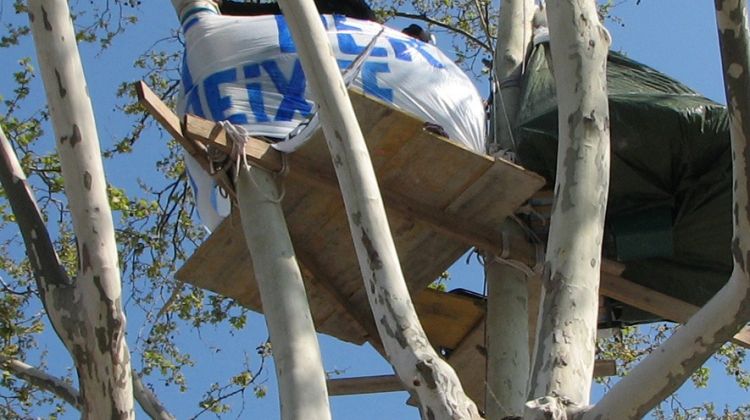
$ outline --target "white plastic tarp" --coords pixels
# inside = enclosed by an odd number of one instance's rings
[[[184,20],[185,50],[182,71],[182,98],[178,106],[178,113],[190,113],[215,121],[227,120],[244,127],[251,135],[281,140],[310,115],[313,109],[302,68],[286,22],[281,15],[243,17],[219,15],[201,8]],[[476,152],[484,152],[485,117],[482,100],[469,78],[436,47],[376,23],[334,15],[325,15],[320,17],[328,33],[332,48],[341,68],[345,68],[364,50],[368,43],[382,31],[352,84],[352,88],[413,115],[422,120],[440,125],[451,139]],[[199,202],[199,215],[209,229],[213,229],[226,215],[228,206],[217,203],[226,199],[218,195],[215,185],[205,172],[192,170],[192,163],[190,172]],[[281,142],[273,145],[279,150],[290,152],[300,145]],[[210,191],[205,190],[206,185],[214,185]]]

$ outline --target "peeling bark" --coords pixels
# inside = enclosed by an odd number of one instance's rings
[[[389,360],[407,389],[418,397],[423,418],[450,419],[470,419],[479,418],[476,406],[464,393],[455,373],[449,365],[441,359],[429,343],[417,317],[402,274],[370,158],[329,43],[313,2],[308,0],[281,0],[279,3],[288,23],[299,52],[300,59],[313,95],[318,105],[324,132],[344,198],[353,240],[374,317]]]
[[[644,416],[661,401],[675,391],[716,351],[750,320],[750,278],[748,274],[747,260],[750,249],[750,183],[748,162],[750,162],[750,118],[750,79],[747,71],[750,67],[750,50],[748,40],[747,1],[743,0],[716,0],[717,20],[729,116],[733,167],[733,233],[732,250],[734,268],[728,283],[696,314],[613,388],[584,418],[600,419]]]
[[[610,42],[609,35],[599,20],[594,0],[556,0],[547,2],[551,49],[558,100],[559,141],[555,195],[543,278],[542,311],[539,322],[530,394],[530,398],[555,397],[568,405],[583,406],[588,405],[594,362],[598,298],[598,287],[603,229],[608,190],[609,170],[609,123],[606,81],[606,59]]]
[[[120,277],[112,217],[106,194],[106,185],[92,109],[88,95],[67,2],[63,0],[29,0],[29,16],[55,133],[59,140],[57,145],[74,229],[81,257],[80,270],[73,286],[55,294],[47,306],[48,314],[75,362],[84,404],[83,417],[93,419],[109,418],[125,419],[134,417],[131,377],[130,357],[125,339],[125,321],[120,298]],[[48,284],[42,287],[45,293],[50,289]]]

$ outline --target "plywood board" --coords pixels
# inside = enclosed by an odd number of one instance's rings
[[[408,287],[413,292],[420,292],[472,246],[492,245],[493,238],[499,238],[500,222],[545,184],[542,178],[513,164],[475,153],[424,130],[422,122],[373,100],[354,94],[352,100],[364,133],[380,183],[392,232]],[[345,211],[323,135],[319,132],[312,140],[288,157],[289,174],[281,180],[285,193],[283,205],[290,233],[301,265],[307,268],[306,285],[318,331],[355,343],[370,341],[378,347],[378,338],[373,336],[373,322],[350,234]],[[224,221],[176,274],[179,279],[233,298],[254,310],[262,310],[253,276],[251,259],[246,250],[238,219],[234,217]],[[253,162],[278,168],[279,159],[272,150],[256,145],[245,152],[264,151]],[[221,132],[188,120],[184,125],[198,128],[198,138],[224,138]],[[453,345],[463,337],[444,331],[438,342]],[[430,303],[434,316],[439,316],[434,304]],[[463,331],[467,326],[460,325],[454,331]]]

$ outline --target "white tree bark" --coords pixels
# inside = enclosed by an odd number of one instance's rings
[[[122,310],[120,276],[112,217],[106,194],[106,185],[92,109],[79,56],[67,1],[62,0],[29,0],[29,16],[54,128],[74,230],[78,241],[79,269],[75,284],[66,300],[59,299],[46,308],[53,324],[62,326],[63,341],[75,361],[84,405],[83,417],[93,419],[125,419],[134,417],[130,361],[130,357],[125,339],[125,318]]]
[[[417,317],[402,274],[369,155],[340,73],[319,16],[313,2],[308,0],[280,0],[280,5],[289,25],[306,77],[319,108],[322,124],[344,199],[354,243],[374,317],[389,360],[404,384],[419,400],[423,418],[448,419],[479,418],[476,406],[464,393],[455,373],[449,365],[440,358],[429,343]]]
[[[18,160],[1,126],[0,129],[0,182],[9,201],[23,238],[41,300],[48,315],[57,302],[66,301],[73,292],[75,285],[68,277],[61,263],[50,238],[41,213]],[[16,376],[39,388],[52,393],[66,401],[80,411],[83,409],[83,403],[78,390],[59,378],[52,376],[21,361],[0,356],[0,362]],[[163,406],[152,392],[143,385],[139,378],[134,377],[133,390],[134,395],[145,412],[153,419],[170,420],[174,418]],[[60,317],[50,317],[53,329],[62,340],[66,333],[64,329],[70,322],[62,323]]]
[[[491,256],[486,261],[485,274],[487,281],[487,380],[485,402],[486,418],[492,420],[522,415],[526,401],[529,370],[528,288],[526,274],[514,267],[497,261]],[[503,0],[498,19],[498,31],[494,62],[495,95],[493,105],[494,142],[487,147],[490,155],[500,149],[515,150],[514,137],[523,64],[531,37],[531,22],[534,12],[533,0]],[[517,227],[509,223],[505,226],[509,234],[519,234]]]
[[[237,182],[237,189],[242,225],[249,250],[253,260],[253,265],[273,349],[273,357],[279,384],[281,418],[285,420],[331,419],[324,371],[319,347],[300,270],[298,266],[280,203],[280,193],[271,174],[259,168],[251,167],[241,169]]]
[[[732,245],[734,268],[728,283],[696,314],[658,349],[650,355],[612,389],[584,418],[596,419],[638,417],[643,416],[672,393],[723,344],[728,340],[750,320],[750,279],[748,272],[750,261],[750,216],[749,211],[750,181],[748,177],[750,157],[750,81],[750,50],[748,41],[747,0],[716,0],[717,19],[729,116],[733,167],[733,223],[734,235]]]
[[[584,406],[588,404],[594,361],[598,300],[598,287],[603,229],[607,198],[609,174],[609,121],[606,82],[606,60],[610,41],[608,33],[598,19],[595,0],[555,0],[547,2],[547,9],[558,104],[559,139],[555,196],[543,280],[542,311],[539,322],[530,394],[531,399],[546,397],[544,401],[537,401],[537,406],[552,400],[565,407]]]
[[[528,294],[527,277],[520,269],[494,261],[486,263],[485,272],[488,292],[487,313],[487,331],[486,335],[487,347],[487,384],[485,400],[486,419],[497,420],[509,417],[518,417],[523,415],[527,394],[527,386],[529,375],[529,353]]]
[[[515,121],[518,111],[523,65],[532,36],[531,24],[535,8],[533,0],[502,0],[498,20],[497,42],[494,57],[494,81],[496,85],[494,91],[496,96],[493,100],[494,114],[494,142],[497,147],[508,150],[514,150]],[[491,147],[489,153],[498,152]]]

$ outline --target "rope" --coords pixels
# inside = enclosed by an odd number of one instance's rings
[[[535,248],[535,263],[533,267],[530,267],[522,261],[517,260],[507,257],[510,253],[510,247],[507,233],[503,231],[501,236],[502,242],[502,251],[499,255],[495,255],[493,259],[495,262],[509,266],[522,272],[527,277],[533,276],[542,272],[544,265],[544,247],[542,242],[534,232],[519,219],[514,214],[511,218],[524,232],[534,244]]]
[[[251,170],[252,165],[248,164],[247,157],[244,151],[250,137],[250,135],[244,127],[240,125],[235,125],[228,121],[218,122],[226,132],[228,137],[232,142],[232,148],[231,157],[235,162],[235,170],[234,178],[238,178],[241,165],[244,169],[248,170],[248,174],[251,181],[259,191],[264,192],[255,179]],[[279,177],[284,178],[289,172],[288,158],[287,154],[282,153],[282,169],[277,173],[273,173],[274,178]],[[285,195],[284,183],[280,181],[280,192],[278,197],[272,197],[263,193],[265,199],[273,203],[281,203]]]

